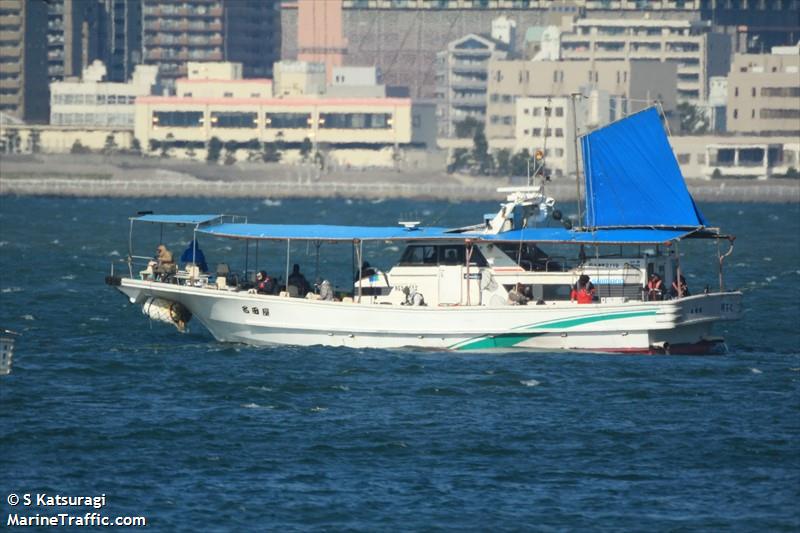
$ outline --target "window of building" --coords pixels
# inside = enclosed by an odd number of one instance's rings
[[[755,110],[753,110],[755,109],[751,110],[751,118],[755,118]]]
[[[800,87],[763,87],[760,92],[762,97],[800,97]]]
[[[490,95],[490,101],[493,102],[498,102],[499,100],[499,95],[495,93],[494,93]]]
[[[534,107],[533,110],[533,116],[541,116],[542,110],[542,108],[540,107]]]
[[[736,119],[738,118],[738,111],[739,110],[735,109],[733,111],[733,118]]]
[[[558,117],[563,117],[564,115],[564,108],[562,107],[556,107],[555,110],[555,116]]]
[[[535,137],[541,137],[542,131],[542,129],[540,128],[533,128],[532,132],[532,136]]]
[[[503,124],[508,125],[514,124],[513,123],[513,117],[511,116],[504,116],[502,120]]]
[[[311,117],[311,113],[267,113],[265,119],[266,128],[271,129],[306,129],[310,127]]]
[[[793,109],[761,109],[759,114],[760,118],[765,119],[800,119],[800,109],[795,108]]]
[[[503,103],[511,103],[512,101],[512,96],[507,94],[503,94],[505,95],[502,95],[502,99]]]
[[[523,112],[525,115],[529,115],[531,110],[529,108],[525,108],[524,107]]]
[[[183,97],[189,98],[192,97],[192,92],[184,92],[183,95]]]
[[[563,157],[564,155],[564,149],[560,148],[556,148],[555,151],[555,156],[558,157]]]
[[[563,137],[563,129],[561,128],[556,128],[555,131],[555,136],[558,137]]]
[[[754,97],[756,96],[756,89],[754,86],[751,90],[751,96]]]
[[[681,164],[688,164],[690,161],[690,154],[686,153],[682,153],[677,155],[678,162]]]
[[[163,112],[155,111],[152,116],[152,121],[154,126],[173,127],[201,127],[203,116],[203,112],[199,111],[195,111],[181,112],[182,111]]]
[[[528,134],[529,136],[530,130],[528,129],[524,129],[523,132],[523,134],[527,136]]]
[[[737,87],[735,87],[734,92],[734,96],[737,97],[739,96],[739,88]]]
[[[322,113],[320,116],[320,127],[326,129],[390,129],[392,124],[392,115],[389,113]]]
[[[256,128],[258,124],[257,113],[253,112],[211,112],[211,126],[215,128]]]
[[[498,124],[500,119],[500,117],[496,115],[491,115],[490,119],[490,123],[493,124]]]
[[[224,95],[225,98],[231,98],[233,97],[233,93],[231,92],[225,92]]]
[[[261,93],[251,93],[250,96],[252,98],[259,98],[261,97]]]
[[[106,95],[102,94],[98,94],[100,95],[97,95],[97,104],[101,105],[105,105],[106,103]]]

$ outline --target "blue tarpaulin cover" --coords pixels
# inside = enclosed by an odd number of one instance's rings
[[[652,107],[593,132],[581,138],[586,184],[586,211],[585,226],[591,228],[633,226],[692,228],[708,225],[689,193],[656,109]]]
[[[287,240],[352,241],[357,239],[364,241],[399,241],[420,240],[427,241],[462,240],[505,242],[516,242],[520,241],[548,243],[593,244],[658,244],[676,240],[684,237],[691,233],[684,230],[646,229],[608,229],[591,232],[568,230],[562,227],[540,228],[530,228],[505,232],[494,235],[475,232],[455,233],[445,228],[435,227],[407,230],[401,227],[376,227],[321,225],[223,224],[203,228],[197,232],[219,237],[248,239]]]
[[[149,214],[136,217],[131,217],[133,221],[140,222],[163,223],[168,224],[189,224],[193,225],[202,224],[214,221],[221,218],[223,215],[184,215],[178,214],[174,215],[164,214]]]

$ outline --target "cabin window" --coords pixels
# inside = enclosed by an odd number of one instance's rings
[[[435,246],[418,246],[409,246],[405,251],[400,261],[401,265],[437,265],[437,251]]]

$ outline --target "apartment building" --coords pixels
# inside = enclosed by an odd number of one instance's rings
[[[35,2],[24,0],[0,0],[0,111],[29,122],[46,122],[48,117],[47,98],[48,69],[46,32],[48,19],[47,6],[44,2]]]
[[[622,97],[624,108],[614,108],[611,112],[611,121],[625,113],[636,111],[656,101],[660,102],[666,114],[670,116],[676,105],[677,65],[671,61],[664,62],[653,60],[625,59],[623,60],[597,61],[496,61],[491,63],[488,90],[486,134],[489,139],[515,138],[517,110],[516,100],[521,97],[535,96],[548,97],[566,96],[594,89],[604,91],[610,95]]]
[[[175,147],[203,149],[214,136],[223,142],[231,141],[244,144],[254,140],[258,142],[280,142],[287,146],[298,147],[306,138],[316,145],[338,148],[356,147],[375,150],[413,146],[435,146],[434,104],[413,101],[409,98],[337,97],[297,92],[286,95],[279,93],[276,80],[276,97],[269,79],[242,79],[234,66],[227,73],[228,79],[221,79],[220,64],[213,75],[197,73],[194,77],[176,80],[177,96],[149,96],[136,98],[135,134],[144,146],[166,142]],[[297,82],[298,87],[310,87],[314,84]],[[190,76],[194,68],[189,65]]]
[[[764,135],[789,135],[800,136],[800,43],[796,46],[775,48],[771,54],[736,54],[727,80],[727,132],[741,134],[746,133]]]
[[[54,126],[70,126],[91,128],[104,127],[125,130],[134,130],[134,103],[137,97],[150,95],[156,84],[157,78],[157,67],[152,65],[137,65],[130,82],[124,83],[104,81],[107,74],[106,66],[96,59],[90,66],[85,69],[81,79],[52,82],[50,86],[50,124]]]
[[[250,77],[271,76],[273,63],[280,56],[280,21],[276,3],[257,0],[143,0],[143,63],[159,65],[159,73],[165,86],[173,87],[176,79],[186,77],[188,61],[233,61],[242,63],[245,75]]]
[[[489,65],[493,61],[506,59],[508,54],[508,43],[483,34],[470,34],[449,43],[447,50],[437,55],[437,84],[436,97],[440,103],[437,110],[439,136],[450,137],[455,136],[455,124],[470,117],[483,124],[486,120],[486,113]]]
[[[596,19],[589,18],[576,20],[573,24],[573,31],[561,34],[561,58],[567,60],[577,59],[581,60],[602,61],[625,59],[641,59],[676,62],[678,66],[677,76],[678,100],[698,104],[707,100],[709,76],[723,75],[728,71],[731,51],[731,37],[722,34],[706,32],[708,27],[685,20],[649,19]]]

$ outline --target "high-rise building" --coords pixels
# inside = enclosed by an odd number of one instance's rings
[[[343,65],[346,52],[346,42],[343,37],[342,28],[342,0],[298,0],[297,5],[298,13],[297,22],[297,59],[303,62],[324,64],[326,69],[328,82],[334,69]]]
[[[142,0],[101,0],[96,19],[90,22],[90,30],[97,43],[86,43],[90,49],[87,59],[89,61],[95,58],[100,58],[108,68],[107,79],[111,81],[123,83],[130,79],[136,66],[142,62]]]
[[[723,0],[702,0],[700,11],[703,19],[711,23],[715,31],[721,31],[735,35],[735,53],[766,53],[774,46],[794,45],[800,38],[800,0],[743,0],[739,1]]]
[[[243,63],[245,77],[271,75],[272,65],[279,57],[280,30],[278,3],[258,0],[142,0],[143,18],[143,63],[158,65],[163,84],[167,86],[174,86],[174,80],[187,76],[187,62],[192,61],[218,61],[229,60]]]
[[[470,34],[448,44],[448,49],[437,55],[437,97],[438,103],[437,112],[438,132],[440,136],[451,137],[455,135],[456,123],[472,118],[481,124],[485,124],[486,116],[487,94],[489,65],[492,60],[506,59],[508,52],[508,43],[493,38],[487,35]]]
[[[48,19],[47,4],[40,0],[0,0],[0,111],[30,122],[46,122],[48,118],[48,95],[47,23]]]

